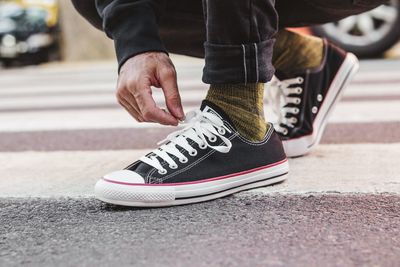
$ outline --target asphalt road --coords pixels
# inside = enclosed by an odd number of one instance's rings
[[[103,204],[93,199],[0,199],[0,266],[184,266],[390,266],[399,266],[400,258],[400,196],[392,195],[292,195],[288,196],[242,193],[234,196],[202,204],[160,209],[132,209]]]

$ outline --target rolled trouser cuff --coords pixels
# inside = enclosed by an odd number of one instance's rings
[[[253,83],[262,82],[264,83],[270,81],[274,73],[274,68],[272,65],[272,56],[275,39],[270,39],[259,43],[255,43],[236,45],[224,45],[205,43],[205,66],[203,70],[203,82],[209,84],[243,83]]]

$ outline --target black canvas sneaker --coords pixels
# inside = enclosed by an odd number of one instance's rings
[[[352,53],[347,53],[339,48],[325,41],[324,47],[325,47],[323,62],[320,66],[314,69],[309,69],[305,72],[289,77],[282,73],[277,71],[274,78],[269,84],[266,91],[267,101],[272,108],[277,117],[277,121],[274,125],[275,129],[282,138],[285,151],[288,157],[295,157],[305,155],[315,147],[320,141],[329,117],[330,116],[344,89],[355,75],[359,67],[357,58]]]
[[[125,169],[108,174],[98,181],[95,187],[95,194],[97,198],[105,202],[120,205],[144,207],[155,207],[185,204],[205,201],[222,197],[240,191],[272,184],[285,180],[288,169],[288,162],[282,146],[282,142],[271,125],[263,140],[259,142],[251,142],[242,137],[235,129],[227,116],[219,108],[208,101],[204,101],[200,110],[189,113],[186,118],[187,127],[171,134],[164,140],[159,148],[148,154]]]

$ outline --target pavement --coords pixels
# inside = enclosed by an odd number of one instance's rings
[[[139,209],[119,207],[102,203],[93,198],[93,184],[105,173],[122,168],[153,148],[172,128],[134,122],[115,100],[116,67],[114,63],[106,62],[74,64],[53,64],[45,66],[0,71],[0,266],[274,266],[400,266],[400,61],[362,61],[360,72],[347,90],[331,118],[321,144],[308,156],[290,160],[291,171],[288,181],[277,185],[248,191],[207,203],[162,209]],[[185,110],[197,108],[208,87],[200,82],[203,61],[174,55]],[[161,104],[163,94],[155,90],[154,97]],[[273,118],[266,106],[267,118]]]

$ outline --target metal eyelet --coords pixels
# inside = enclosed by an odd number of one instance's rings
[[[299,84],[303,83],[304,81],[304,79],[302,77],[298,77],[297,80]]]
[[[212,143],[217,141],[217,137],[215,136],[213,136],[209,138],[210,142],[212,142]]]
[[[189,154],[191,156],[196,156],[198,152],[197,151],[195,148],[194,150],[190,151]]]
[[[293,117],[292,117],[291,121],[293,122],[291,123],[295,123],[294,124],[298,122],[297,118]]]
[[[207,148],[207,144],[205,143],[203,143],[199,145],[199,148],[204,150],[205,149]]]
[[[323,96],[320,94],[318,94],[317,99],[320,103],[323,99]]]
[[[312,113],[315,114],[318,112],[318,107],[314,106],[312,109]]]
[[[296,91],[298,93],[296,94],[301,94],[303,90],[302,88],[298,87]]]
[[[165,169],[161,169],[163,170],[158,170],[158,173],[162,175],[167,174],[167,170]]]
[[[298,114],[300,110],[297,108],[294,109],[294,114]]]
[[[227,131],[223,128],[219,128],[218,131],[219,134],[224,135],[226,132]]]
[[[179,159],[179,162],[182,163],[187,163],[188,161],[188,159],[187,158],[186,158]]]
[[[178,165],[169,165],[169,168],[172,169],[177,169],[178,167]]]
[[[283,132],[284,135],[287,135],[288,134],[288,130],[286,129],[284,129]]]
[[[300,98],[296,98],[296,99],[295,103],[298,104],[302,103],[301,102],[301,99]]]

